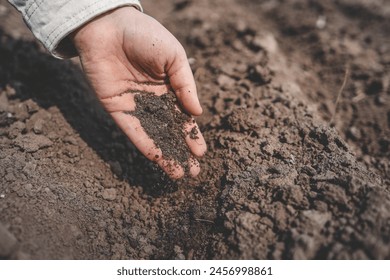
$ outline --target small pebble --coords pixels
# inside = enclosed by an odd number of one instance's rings
[[[320,29],[320,30],[325,28],[327,23],[326,21],[326,17],[322,15],[320,16],[319,16],[316,22],[316,28]]]

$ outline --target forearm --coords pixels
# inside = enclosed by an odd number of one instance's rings
[[[68,40],[67,36],[75,30],[97,16],[113,9],[123,6],[133,6],[141,10],[143,10],[138,0],[48,0],[7,0],[21,12],[25,21],[35,36],[47,49],[50,53],[57,57],[62,58],[71,57],[77,55],[72,43]]]

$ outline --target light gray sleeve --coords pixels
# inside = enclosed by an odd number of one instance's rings
[[[76,51],[67,36],[67,35],[95,17],[110,10],[123,6],[133,6],[142,11],[142,8],[138,0],[7,0],[21,12],[25,21],[35,36],[48,50],[51,54],[59,58],[69,58],[77,55]]]

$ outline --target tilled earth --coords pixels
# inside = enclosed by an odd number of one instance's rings
[[[349,259],[390,259],[390,160],[390,77],[389,73],[390,55],[390,5],[384,0],[285,1],[279,0],[253,1],[215,0],[143,1],[146,12],[161,21],[185,46],[197,83],[204,114],[197,120],[208,144],[208,153],[200,162],[202,170],[198,178],[172,182],[163,176],[156,167],[139,154],[103,111],[83,78],[80,68],[74,61],[59,61],[49,56],[32,39],[16,12],[3,0],[0,8],[0,258],[35,259]],[[347,85],[340,92],[344,79]]]

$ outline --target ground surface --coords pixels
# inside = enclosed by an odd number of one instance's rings
[[[107,117],[91,94],[76,63],[54,60],[36,44],[16,13],[2,0],[0,9],[0,258],[63,259],[133,259],[285,258],[301,259],[390,258],[390,160],[390,77],[389,73],[390,55],[390,5],[386,0],[291,1],[217,0],[143,1],[146,12],[160,20],[185,46],[196,78],[200,97],[205,113],[198,120],[210,149],[201,163],[202,171],[198,178],[174,183],[162,178],[153,166],[139,154]],[[336,103],[338,93],[345,78],[348,82]]]

